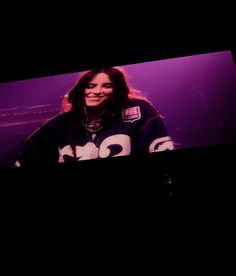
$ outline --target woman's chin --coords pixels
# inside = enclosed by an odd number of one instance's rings
[[[95,102],[91,101],[87,101],[86,103],[86,106],[89,108],[100,108],[106,106],[106,105],[108,101],[108,99],[104,100],[100,102],[93,101]]]

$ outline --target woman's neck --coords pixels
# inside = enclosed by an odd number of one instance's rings
[[[101,119],[102,119],[103,113],[104,115],[105,110],[100,108],[91,108],[87,107],[86,110],[86,114],[87,120],[91,122],[95,122]]]

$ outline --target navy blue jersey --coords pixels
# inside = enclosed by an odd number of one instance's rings
[[[51,119],[34,132],[27,140],[22,150],[16,163],[16,166],[31,166],[39,164],[53,164],[75,160],[85,160],[99,158],[103,158],[129,155],[135,153],[149,153],[153,152],[173,149],[173,144],[161,117],[159,114],[149,102],[142,100],[130,100],[126,107],[122,109],[119,119],[113,120],[104,124],[101,129],[96,133],[90,133],[81,123],[78,127],[76,134],[76,140],[73,152],[71,142],[70,111],[59,115]]]

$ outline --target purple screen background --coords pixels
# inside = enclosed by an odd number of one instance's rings
[[[232,54],[229,50],[220,52],[210,53],[155,61],[121,66],[127,72],[130,85],[143,92],[163,116],[170,135],[175,142],[178,149],[236,142],[236,69]],[[65,94],[73,85],[78,76],[77,72],[68,74],[24,80],[0,84],[0,167],[7,167],[12,166],[26,138],[43,123],[61,111],[61,102]]]

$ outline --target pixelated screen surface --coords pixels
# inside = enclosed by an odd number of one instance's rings
[[[236,97],[236,69],[232,54],[230,50],[215,52],[139,63],[120,66],[127,72],[129,84],[136,89],[142,91],[162,115],[169,133],[175,144],[175,149],[180,149],[236,142],[236,111],[235,107]],[[62,112],[61,105],[64,96],[73,85],[81,72],[74,72],[65,74],[8,82],[0,84],[0,167],[11,167],[14,163],[20,150],[28,136],[49,119]]]

